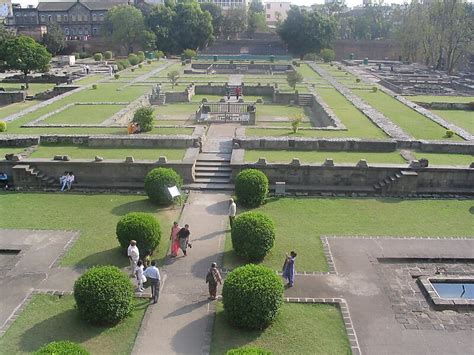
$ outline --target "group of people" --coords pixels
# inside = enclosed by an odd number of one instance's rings
[[[141,132],[141,128],[139,123],[134,122],[130,122],[128,126],[128,134],[137,134]]]
[[[187,247],[192,248],[192,244],[189,242],[190,238],[190,234],[189,225],[186,223],[184,227],[180,227],[176,221],[171,228],[170,238],[171,242],[171,257],[177,257],[180,249],[181,249],[184,258],[187,256]]]
[[[161,279],[159,270],[156,265],[156,261],[151,261],[152,251],[148,251],[144,258],[140,260],[140,253],[135,240],[131,240],[127,252],[130,263],[131,271],[131,277],[136,278],[137,284],[137,292],[144,292],[143,284],[148,281],[150,283],[153,303],[157,303],[159,295],[160,280]]]
[[[59,178],[60,186],[60,190],[62,191],[66,190],[70,190],[75,180],[75,177],[72,171],[65,171],[61,177]]]
[[[234,90],[237,101],[239,100],[239,98],[242,94],[242,88],[239,86],[237,86]],[[226,92],[227,100],[230,100],[231,94],[231,88],[229,87],[228,86]]]
[[[127,252],[130,262],[131,272],[131,276],[136,278],[137,284],[137,292],[144,292],[143,283],[149,281],[150,283],[153,303],[157,303],[159,294],[160,280],[160,274],[155,261],[151,261],[152,252],[149,250],[143,260],[140,259],[140,253],[135,240],[131,240]],[[174,222],[171,228],[170,238],[171,244],[170,257],[174,258],[178,256],[180,250],[182,251],[183,257],[187,257],[187,248],[191,248],[189,224],[185,224],[185,227],[180,227],[178,223]],[[205,281],[208,285],[209,295],[209,299],[213,300],[217,299],[217,289],[219,284],[222,284],[222,277],[217,267],[217,263],[213,262],[206,275]],[[290,254],[286,254],[283,266],[282,275],[287,281],[286,287],[290,288],[294,286],[295,269],[295,260],[297,255],[295,251],[291,251]],[[229,221],[232,228],[236,214],[237,208],[234,200],[230,198],[229,215]]]

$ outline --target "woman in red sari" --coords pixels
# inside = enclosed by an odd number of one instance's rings
[[[181,228],[179,226],[177,222],[174,222],[172,227],[171,228],[170,241],[171,239],[171,255],[172,257],[176,257],[178,253],[180,246],[178,235],[177,235]]]

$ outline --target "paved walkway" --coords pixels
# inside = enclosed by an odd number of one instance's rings
[[[205,279],[206,273],[212,262],[222,263],[219,259],[223,248],[224,239],[228,226],[228,221],[227,217],[229,194],[216,193],[191,192],[180,221],[180,225],[190,224],[192,249],[189,249],[188,256],[171,259],[161,270],[163,282],[158,304],[150,306],[147,311],[133,349],[133,354],[205,354],[209,352],[214,312],[211,302],[207,300],[208,294]]]

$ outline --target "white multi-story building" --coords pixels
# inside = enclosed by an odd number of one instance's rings
[[[0,0],[0,20],[2,20],[12,15],[12,5],[11,0]]]
[[[200,3],[205,3],[210,2],[215,4],[219,6],[224,10],[228,10],[232,8],[239,8],[243,7],[246,8],[248,3],[248,0],[196,0]]]
[[[274,25],[280,22],[285,20],[287,16],[287,12],[290,10],[291,2],[287,2],[278,1],[275,2],[270,1],[265,3],[266,21],[268,25]]]

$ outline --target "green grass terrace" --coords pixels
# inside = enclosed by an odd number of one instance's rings
[[[296,265],[296,271],[327,271],[327,265],[319,236],[333,235],[350,237],[359,236],[462,237],[473,237],[474,221],[472,217],[472,200],[438,199],[410,199],[406,200],[393,198],[270,198],[267,203],[256,209],[272,218],[276,227],[276,238],[274,247],[261,264],[281,272],[282,261],[289,250],[295,250],[298,254]],[[224,267],[231,269],[244,264],[233,252],[230,234],[225,239]]]
[[[61,297],[43,294],[36,294],[25,309],[0,340],[1,354],[31,354],[47,343],[66,339],[81,344],[92,354],[130,354],[145,312],[149,303],[147,299],[135,299],[135,308],[129,317],[113,327],[94,326],[82,320],[79,316],[73,296],[67,295]]]
[[[254,346],[263,348],[270,351],[274,354],[313,354],[317,355],[336,354],[350,354],[350,347],[341,314],[337,307],[324,304],[306,304],[284,303],[281,308],[280,313],[273,324],[263,331],[252,331],[233,328],[227,323],[221,302],[218,302],[210,354],[215,355],[225,354],[230,349],[245,346]]]

